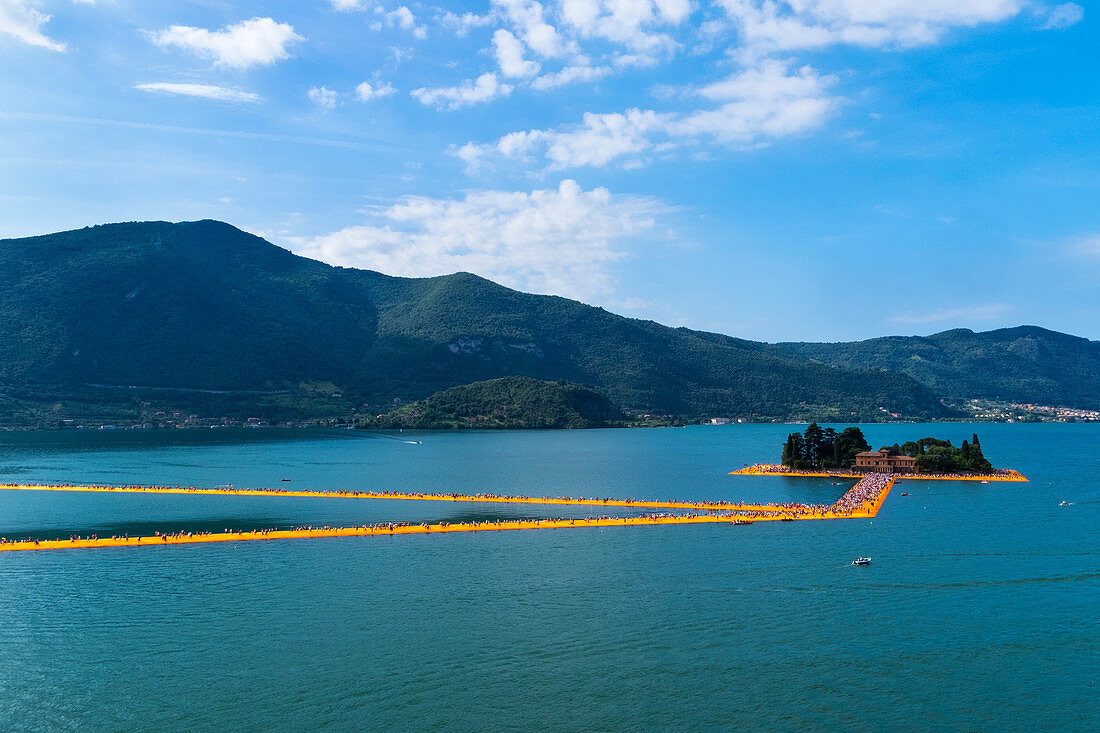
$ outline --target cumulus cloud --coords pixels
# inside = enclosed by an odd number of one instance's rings
[[[556,27],[547,22],[547,14],[543,6],[534,0],[492,0],[492,6],[499,13],[503,14],[513,26],[525,44],[537,54],[545,58],[556,58],[577,52],[577,46],[563,37]]]
[[[427,39],[427,28],[423,24],[419,24],[416,17],[408,7],[400,6],[392,11],[386,11],[382,6],[378,5],[374,7],[374,13],[380,19],[370,25],[373,31],[380,31],[384,28],[398,28],[412,32],[413,36],[420,40]],[[361,6],[357,5],[345,9],[353,9]]]
[[[503,76],[511,78],[524,78],[533,76],[539,72],[541,66],[536,62],[524,59],[524,46],[510,31],[503,29],[497,29],[494,34],[492,40],[495,56]]]
[[[491,13],[483,15],[468,12],[460,15],[448,11],[442,16],[441,21],[447,27],[452,28],[459,37],[464,37],[470,30],[491,25],[496,21]]]
[[[634,0],[630,3],[617,0],[562,0],[561,11],[564,20],[579,36],[601,38],[633,49],[650,53],[675,50],[677,44],[668,34],[651,30],[654,26],[670,24],[678,25],[691,14],[692,8],[690,0]]]
[[[252,103],[261,101],[262,97],[256,94],[236,89],[214,85],[191,83],[154,82],[135,85],[135,88],[143,91],[202,98],[218,101]]]
[[[532,80],[530,86],[535,89],[542,91],[553,89],[576,82],[590,82],[600,80],[612,72],[608,66],[593,66],[575,65],[565,67],[558,71],[542,75]]]
[[[586,113],[580,124],[556,129],[513,132],[490,144],[467,144],[454,152],[473,168],[495,158],[523,160],[541,156],[551,170],[588,166],[603,166],[625,157],[654,152],[664,152],[705,139],[712,139],[726,145],[747,146],[803,132],[819,125],[830,115],[840,100],[827,92],[836,79],[821,75],[808,65],[791,72],[786,62],[768,61],[698,90],[700,96],[721,103],[718,107],[677,113],[636,109],[606,114]],[[628,158],[629,167],[637,167],[638,158]]]
[[[370,0],[330,0],[331,6],[338,11],[346,11],[362,10],[371,6]]]
[[[1076,24],[1084,18],[1084,10],[1081,6],[1074,3],[1066,3],[1051,8],[1047,14],[1045,21],[1041,28],[1045,30],[1056,29],[1064,29]]]
[[[50,38],[43,33],[43,28],[52,16],[40,12],[30,0],[0,0],[0,33],[13,37],[25,44],[60,52],[66,50],[66,45]]]
[[[513,89],[511,85],[499,82],[495,73],[484,73],[475,81],[466,80],[456,87],[428,88],[419,88],[412,91],[411,95],[425,105],[448,110],[454,110],[480,103],[487,102],[500,96],[508,96]]]
[[[216,65],[242,69],[257,65],[270,65],[290,57],[289,45],[304,39],[296,33],[291,25],[277,22],[269,17],[256,17],[215,31],[187,26],[172,26],[167,29],[150,34],[154,43],[163,47],[175,47],[190,51],[201,57],[213,59]]]
[[[609,295],[615,289],[611,264],[627,256],[626,243],[652,229],[663,207],[649,198],[614,196],[605,187],[584,191],[574,180],[563,180],[557,188],[527,192],[481,191],[468,193],[463,199],[440,199],[411,196],[374,214],[375,222],[296,242],[295,252],[334,264],[372,269],[395,275],[421,277],[467,270],[524,291],[556,294],[589,301]]]
[[[396,90],[394,86],[388,82],[372,85],[367,82],[363,82],[356,86],[355,90],[357,98],[363,102],[368,102],[376,99],[394,94]]]
[[[338,93],[323,86],[310,88],[307,95],[311,102],[320,107],[327,110],[331,110],[336,107],[338,100]]]
[[[837,44],[848,44],[868,47],[917,46],[937,42],[949,29],[1002,21],[1016,15],[1024,5],[1023,0],[717,0],[740,31],[743,45],[741,52],[751,56],[778,51],[820,48]]]

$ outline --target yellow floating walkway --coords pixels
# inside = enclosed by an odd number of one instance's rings
[[[0,490],[166,494],[221,495],[312,498],[337,498],[494,503],[618,507],[627,507],[643,509],[666,509],[774,511],[785,511],[784,506],[776,504],[752,504],[706,501],[695,502],[679,501],[655,501],[605,498],[535,497],[490,495],[387,492],[323,491],[295,491],[271,489],[249,489],[180,487],[164,486],[47,485],[0,484]]]
[[[85,538],[69,540],[54,540],[20,541],[0,543],[0,552],[33,550],[149,546],[218,542],[227,542],[280,539],[368,536],[516,530],[607,527],[650,525],[717,524],[731,524],[735,522],[778,521],[785,519],[807,519],[847,517],[853,515],[833,515],[829,513],[802,516],[792,513],[790,515],[768,514],[750,519],[736,515],[693,515],[658,517],[607,517],[572,519],[525,520],[475,523],[402,524],[355,527],[285,530],[265,530],[203,534],[183,533],[123,538]]]
[[[896,481],[902,478],[999,481],[1028,481],[1015,470],[994,475],[973,477],[949,476],[864,474],[836,503],[829,507],[800,504],[775,504],[753,505],[718,502],[649,502],[629,500],[467,495],[459,494],[406,494],[390,492],[325,492],[130,486],[122,487],[94,486],[0,485],[1,490],[81,491],[139,493],[214,494],[268,496],[374,498],[437,501],[465,501],[537,504],[561,504],[722,510],[722,515],[645,515],[637,517],[610,517],[426,524],[394,523],[370,526],[335,528],[301,528],[293,530],[266,530],[214,533],[179,533],[137,537],[86,538],[78,537],[67,540],[0,540],[0,552],[34,550],[146,546],[258,540],[517,530],[655,525],[710,524],[744,524],[762,521],[788,521],[820,519],[868,518],[875,517]],[[733,473],[741,475],[777,475],[855,478],[855,474],[790,472],[769,464],[759,464]]]

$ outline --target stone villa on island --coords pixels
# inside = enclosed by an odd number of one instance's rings
[[[915,457],[900,455],[890,455],[886,450],[859,452],[855,457],[855,462],[853,469],[859,471],[871,471],[885,473],[916,473]]]

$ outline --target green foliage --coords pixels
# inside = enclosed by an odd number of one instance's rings
[[[548,382],[522,377],[510,377],[464,385],[439,392],[424,400],[402,407],[380,416],[362,419],[356,426],[364,428],[418,428],[422,429],[475,428],[526,428],[531,429],[560,428],[590,428],[623,425],[624,415],[606,397],[584,386],[563,382]]]
[[[964,441],[960,447],[954,447],[949,440],[928,437],[898,445],[883,447],[895,455],[908,455],[916,458],[916,467],[919,472],[928,473],[982,473],[992,470],[992,466],[982,453],[978,436],[974,434],[971,442]]]
[[[297,256],[219,221],[181,223],[151,222],[107,225],[31,238],[0,240],[0,392],[34,391],[38,400],[79,391],[84,402],[128,406],[139,391],[167,405],[203,405],[242,417],[267,404],[270,415],[313,415],[333,404],[346,416],[359,406],[417,400],[454,386],[512,376],[588,384],[631,412],[687,416],[738,415],[753,418],[824,418],[857,421],[882,419],[885,410],[917,419],[948,414],[933,393],[904,374],[821,365],[771,345],[626,318],[559,297],[522,294],[467,273],[424,279],[395,278],[369,271],[333,267]],[[328,396],[317,391],[317,385],[331,385]]]
[[[786,343],[777,345],[792,353],[844,368],[870,368],[904,372],[943,397],[957,400],[979,398],[1021,403],[1100,409],[1100,343],[1032,326],[1022,326],[976,333],[967,329],[956,329],[924,337],[890,337],[850,343]]]
[[[782,465],[801,470],[847,468],[851,466],[857,454],[871,449],[859,427],[848,427],[839,433],[833,428],[820,428],[817,423],[810,424],[803,434],[795,433],[790,434],[784,447],[781,459]]]

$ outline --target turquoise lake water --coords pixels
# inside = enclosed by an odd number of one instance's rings
[[[1020,469],[1030,484],[904,481],[873,520],[642,527],[298,540],[0,554],[0,730],[480,730],[1097,730],[1100,726],[1100,427],[1089,425],[864,425],[873,446],[933,435],[959,442],[976,430],[993,465]],[[469,492],[645,498],[831,502],[847,488],[825,480],[727,476],[747,463],[775,460],[791,425],[740,425],[679,429],[371,435],[350,431],[57,432],[0,434],[0,483],[46,482]],[[118,495],[0,491],[0,535],[11,538],[330,524],[586,515],[585,508],[291,498]],[[867,568],[849,565],[860,554],[874,558]]]

